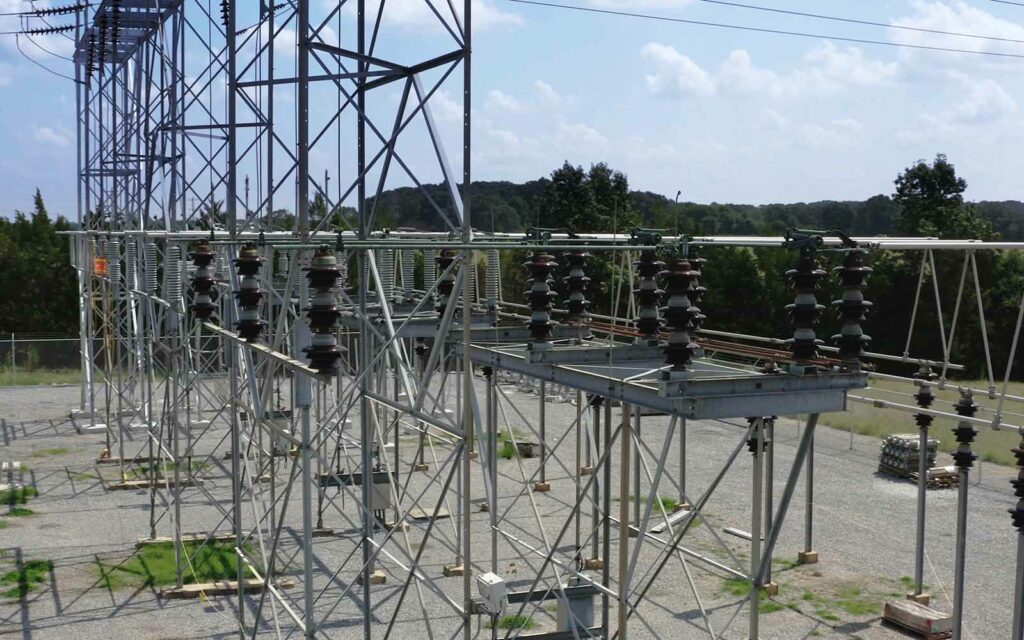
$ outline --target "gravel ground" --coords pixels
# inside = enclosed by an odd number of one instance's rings
[[[151,513],[149,491],[106,491],[105,484],[117,480],[118,466],[94,464],[104,442],[103,432],[77,431],[66,415],[78,401],[78,387],[0,388],[0,461],[22,461],[28,468],[3,479],[37,487],[40,495],[27,505],[36,515],[2,518],[8,526],[0,530],[0,575],[33,558],[52,560],[55,567],[48,580],[20,600],[0,598],[0,635],[27,638],[212,638],[234,636],[237,597],[211,598],[203,602],[160,599],[153,588],[109,590],[98,585],[98,565],[128,557],[136,541],[149,535],[152,515],[158,535],[169,535],[173,521],[162,490]],[[848,434],[821,427],[816,441],[814,545],[822,560],[818,565],[798,566],[794,562],[803,540],[804,505],[803,482],[799,484],[774,557],[779,596],[762,602],[762,639],[831,638],[885,639],[907,637],[880,624],[881,603],[905,593],[904,577],[912,575],[916,486],[876,474],[878,440]],[[575,504],[573,436],[560,444],[548,466],[549,493],[524,492],[537,469],[538,459],[499,461],[502,530],[519,541],[498,538],[498,570],[515,590],[526,590],[541,567],[541,556],[526,549],[557,546],[559,559],[571,564],[576,530],[572,525],[556,546],[555,539]],[[981,484],[971,483],[965,623],[965,639],[1008,639],[1012,610],[1016,533],[1005,510],[1014,502],[1008,482],[1014,471],[986,463]],[[334,638],[362,638],[362,587],[351,583],[359,568],[356,502],[331,488],[325,494],[324,524],[336,534],[315,539],[313,560],[320,632]],[[437,519],[422,552],[421,569],[435,588],[410,589],[394,622],[393,636],[404,638],[450,638],[459,622],[442,597],[462,601],[462,579],[441,577],[443,565],[455,561],[455,533],[452,519]],[[687,533],[686,548],[722,563],[749,563],[749,543],[721,532],[726,526],[750,530],[752,457],[744,449],[707,505],[705,523]],[[679,558],[671,559],[630,622],[629,638],[703,638],[705,623]],[[230,468],[223,460],[225,427],[216,419],[196,450],[211,456],[199,473],[203,486],[183,491],[182,520],[185,531],[227,531],[223,509],[230,509]],[[938,490],[929,492],[926,582],[934,596],[933,607],[948,612],[952,593],[955,491]],[[685,564],[718,638],[747,638],[747,606],[728,574],[692,557]],[[379,562],[388,583],[371,587],[372,637],[381,639],[396,610],[406,573],[400,568],[423,547],[426,522],[419,522],[382,543],[387,556]],[[743,436],[744,428],[715,422],[688,423],[688,490],[703,491]],[[277,552],[280,575],[302,577],[300,506],[294,499],[282,517],[284,534]],[[797,446],[798,424],[783,418],[776,426],[775,496],[778,500]],[[447,469],[429,457],[431,470],[410,475],[408,492],[427,506],[438,502]],[[527,427],[511,406],[535,423],[538,399],[508,386],[501,421],[527,436]],[[471,536],[475,571],[490,569],[488,514],[473,511]],[[548,442],[553,448],[576,416],[573,404],[547,403]],[[663,417],[644,417],[641,438],[652,451],[662,451],[669,421]],[[285,610],[267,603],[259,636],[275,637],[270,619],[279,618],[285,637],[300,637]],[[522,635],[555,629],[556,600],[528,607],[536,626]],[[660,559],[656,542],[641,545],[634,584]],[[411,465],[415,436],[403,436],[399,442],[403,466]],[[678,464],[677,438],[671,438],[665,469],[674,478]],[[124,448],[129,455],[148,449],[141,430]],[[471,481],[475,506],[486,494],[477,468]],[[264,485],[246,507],[247,529],[254,519],[252,506],[268,496]],[[274,474],[280,493],[292,468],[287,459]],[[251,621],[262,598],[255,594],[245,598],[246,618]],[[283,591],[297,612],[302,610],[301,587]],[[589,503],[584,509],[580,534],[585,541],[591,531]],[[474,637],[492,637],[485,618],[474,623]],[[353,468],[358,452],[349,447],[341,465]],[[933,434],[951,438],[948,424],[936,423]],[[439,443],[432,451],[439,461],[452,451]],[[611,566],[616,569],[618,537],[613,531]],[[555,580],[549,567],[540,584],[551,588]],[[662,494],[675,497],[665,478]],[[645,453],[652,475],[657,462]],[[616,449],[612,477],[618,476]],[[611,495],[620,491],[615,478]]]

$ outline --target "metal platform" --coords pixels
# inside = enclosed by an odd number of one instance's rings
[[[469,348],[473,362],[578,389],[651,410],[690,419],[737,418],[834,412],[845,410],[847,390],[867,387],[867,374],[820,369],[802,375],[781,370],[770,373],[760,372],[752,367],[698,358],[683,378],[670,378],[660,348],[596,340],[585,346],[555,344],[551,349],[534,350],[528,342],[508,343],[488,341],[494,333],[519,336],[514,330],[474,331],[474,342]],[[451,344],[456,353],[462,354],[464,347],[459,341]]]

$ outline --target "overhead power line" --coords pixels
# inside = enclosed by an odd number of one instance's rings
[[[707,3],[774,13],[831,21],[887,28],[904,31],[917,32],[938,35],[943,35],[1001,42],[1024,44],[1024,40],[987,35],[962,32],[949,31],[878,22],[860,19],[835,16],[805,12],[720,0],[700,0]],[[1016,4],[1024,6],[1024,3],[1010,2],[1006,0],[993,0],[999,2],[1005,2],[1009,4]]]
[[[538,0],[506,0],[514,3],[600,14],[711,27],[760,33],[837,41],[861,44],[940,52],[945,52],[1006,58],[1023,59],[1024,54],[984,51],[893,42],[786,30],[688,19],[657,15],[563,4]]]

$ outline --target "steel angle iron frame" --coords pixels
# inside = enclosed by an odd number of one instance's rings
[[[344,48],[326,27],[353,19],[340,4],[313,18],[310,2],[259,7],[252,16],[224,1],[219,14],[200,2],[172,4],[161,10],[127,0],[106,0],[95,8],[79,39],[81,168],[83,233],[76,236],[89,384],[82,405],[91,426],[106,425],[109,457],[116,447],[124,481],[132,460],[149,457],[150,537],[164,524],[155,501],[172,516],[180,585],[187,567],[182,493],[196,455],[205,464],[226,451],[231,460],[231,507],[220,512],[240,559],[238,582],[253,574],[263,587],[250,622],[245,594],[239,589],[239,635],[286,623],[309,637],[332,635],[329,618],[361,591],[363,634],[372,636],[373,585],[389,575],[400,582],[400,604],[411,591],[432,636],[428,598],[450,608],[466,638],[475,614],[471,514],[476,437],[490,503],[493,573],[497,535],[519,553],[544,559],[530,591],[545,597],[521,596],[519,609],[552,598],[571,611],[574,593],[602,597],[601,635],[610,635],[609,611],[617,611],[619,638],[666,563],[694,556],[679,543],[696,518],[674,522],[661,513],[669,537],[654,541],[646,531],[654,500],[628,513],[630,481],[637,490],[641,472],[656,493],[673,431],[685,432],[684,419],[711,415],[685,399],[706,385],[685,375],[659,380],[662,364],[649,368],[647,381],[604,379],[578,373],[589,343],[578,326],[564,331],[551,323],[546,268],[536,270],[530,337],[509,329],[504,340],[491,340],[494,318],[517,322],[514,300],[476,309],[474,252],[507,249],[586,252],[611,251],[646,262],[637,299],[648,342],[659,328],[650,286],[660,267],[643,254],[680,239],[640,240],[592,234],[573,239],[555,234],[540,242],[509,236],[474,237],[470,224],[470,2],[458,13],[431,4],[450,48],[413,63],[391,61],[376,51],[387,5],[355,4],[355,49]],[[579,499],[556,539],[532,545],[502,525],[495,473],[498,414],[513,407],[494,381],[511,371],[536,382],[541,416],[548,393],[570,386],[578,407],[576,437],[586,441],[590,478],[574,473],[577,496],[592,496],[592,534],[581,535]],[[312,303],[304,271],[325,242],[339,254],[356,253],[357,287],[337,292],[345,328],[337,337],[351,348],[333,379],[302,363],[312,338],[304,316]],[[416,185],[437,216],[439,233],[384,233],[377,221],[380,196],[391,170]],[[355,122],[355,147],[337,158],[356,158],[349,182],[336,170],[336,192],[310,168],[311,152],[342,139],[336,113],[318,122],[309,100],[312,86],[328,87]],[[462,190],[448,162],[429,102],[463,66]],[[450,552],[461,590],[426,573],[403,524],[411,509],[434,502],[424,533]],[[325,516],[348,523],[361,533],[335,572],[360,578],[341,587],[313,568],[323,562],[313,542]],[[416,250],[439,251],[440,276],[404,307],[393,298],[395,257]],[[695,300],[679,282],[667,305],[675,372],[687,371],[690,333],[700,333]],[[424,188],[397,144],[421,120],[448,197],[440,202]],[[752,529],[770,532],[748,569],[731,568],[757,587],[764,583],[785,507],[761,520],[760,499],[754,499]],[[419,492],[388,480],[401,470],[401,433],[418,435],[418,466],[430,456],[438,479]],[[185,264],[206,239],[220,324],[194,319],[194,308],[203,264]],[[749,422],[721,474],[748,443],[758,470],[770,465],[766,411]],[[908,239],[864,240],[865,247],[977,250],[991,245]],[[660,447],[642,430],[640,407],[647,403],[674,415]],[[273,233],[274,210],[293,183],[299,235]],[[279,76],[273,46],[285,28],[296,29],[295,75]],[[388,87],[401,87],[400,105],[385,127],[371,112],[369,99]],[[695,238],[688,245],[783,246],[783,238]],[[273,87],[294,87],[296,128],[283,127]],[[265,344],[238,336],[236,323],[253,311],[267,326]],[[615,520],[610,510],[611,456],[618,443],[620,458],[620,514]],[[257,277],[267,296],[255,308],[235,296],[246,277]],[[310,202],[317,195],[356,232],[336,234],[334,215],[311,219]],[[292,595],[277,577],[278,564],[301,562],[301,588]],[[557,441],[550,448],[540,419],[541,467],[561,463]],[[253,276],[236,272],[233,262],[250,249],[263,261]],[[473,364],[489,366],[485,410],[479,404]],[[680,476],[677,491],[699,514],[722,475],[700,496],[687,496]],[[532,503],[544,482],[524,473],[520,499]],[[808,318],[797,308],[801,359],[808,360]],[[645,569],[637,563],[642,543],[659,546],[658,561]],[[514,345],[548,343],[567,339],[572,350],[537,348],[520,355]],[[578,538],[571,556],[561,559],[554,550],[570,529]],[[396,512],[391,522],[379,507],[378,476]],[[452,534],[435,517],[455,496]],[[813,424],[808,424],[798,454],[812,460]],[[102,380],[104,421],[97,418],[96,380]],[[791,496],[801,463],[791,470],[782,501]],[[612,540],[618,545],[618,578],[611,580]],[[249,172],[258,179],[255,206],[248,199]],[[671,269],[684,281],[694,269],[675,261]],[[214,233],[187,231],[204,217]],[[613,426],[611,401],[621,402],[621,421]],[[337,500],[341,495],[359,506],[355,516]],[[601,572],[600,582],[584,572],[588,561]],[[194,488],[215,502],[218,496],[198,482]],[[399,604],[384,635],[396,633]],[[571,636],[594,634],[574,621]],[[767,488],[755,471],[754,497]],[[294,526],[302,541],[289,543],[287,529]],[[156,270],[162,268],[165,284],[157,295]],[[822,245],[841,246],[846,239],[829,237]],[[440,316],[428,312],[437,292]],[[281,390],[291,413],[273,399]],[[299,501],[299,522],[287,507]],[[342,206],[355,201],[354,216]]]

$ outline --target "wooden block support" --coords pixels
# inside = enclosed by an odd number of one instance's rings
[[[414,471],[424,472],[429,470],[429,465],[425,463],[418,463],[413,466]]]
[[[534,492],[540,492],[542,493],[550,491],[551,487],[550,483],[546,482],[535,482],[533,489]]]
[[[386,583],[386,576],[383,571],[378,569],[371,572],[370,574],[369,581],[370,585],[380,585]],[[361,571],[356,580],[356,584],[362,584],[363,578],[363,574]]]
[[[593,466],[584,466],[580,468],[580,476],[589,476],[593,474]]]
[[[235,595],[239,590],[239,583],[235,581],[215,581],[206,583],[189,584],[179,588],[170,588],[161,590],[160,596],[169,599],[187,599],[216,596]],[[242,581],[242,589],[247,593],[260,593],[264,588],[263,579],[251,578]],[[281,579],[274,585],[279,588],[291,588],[296,583],[290,579]]]
[[[443,575],[446,577],[453,577],[460,576],[464,575],[464,566],[460,564],[459,565],[453,564],[443,566]]]
[[[802,551],[798,552],[798,564],[804,565],[809,564],[817,564],[819,560],[818,553],[819,552],[811,550],[813,551]]]
[[[778,583],[770,582],[762,586],[762,591],[768,596],[773,597],[778,595],[779,591],[779,587]]]
[[[916,594],[912,593],[907,593],[906,597],[907,601],[926,606],[930,604],[931,595],[927,593]]]
[[[688,511],[691,509],[691,505],[690,505],[684,501],[681,501],[676,503],[673,509],[673,514],[681,511]]]
[[[885,603],[883,620],[919,634],[927,640],[937,640],[950,637],[952,633],[953,621],[951,616],[934,610],[916,602],[895,600]]]
[[[584,559],[583,566],[584,570],[602,570],[604,567],[604,562],[602,558],[594,557],[596,558],[590,558]]]

